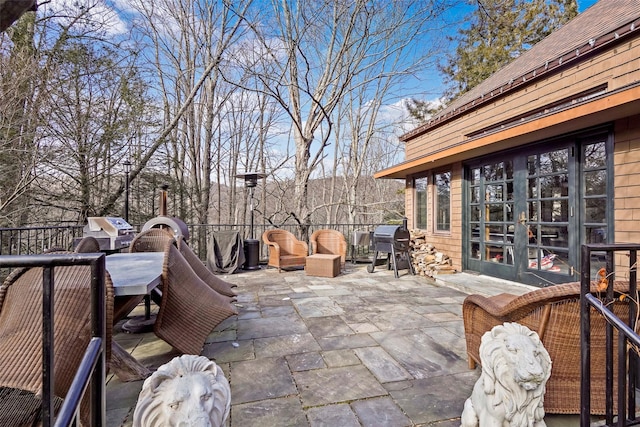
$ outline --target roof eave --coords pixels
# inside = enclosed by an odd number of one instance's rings
[[[605,123],[637,113],[640,109],[640,81],[630,85],[571,106],[504,129],[467,139],[465,142],[406,161],[375,173],[373,178],[382,179],[405,179],[409,176],[453,162],[466,160],[499,149],[508,149],[519,145],[554,136],[561,133],[570,132]]]
[[[431,119],[426,123],[411,131],[401,135],[399,139],[403,142],[407,142],[449,122],[482,106],[487,103],[501,98],[552,73],[558,72],[572,65],[577,61],[583,61],[613,44],[619,43],[623,41],[640,28],[640,16],[620,27],[597,38],[590,39],[581,46],[545,63],[534,69],[524,74],[512,79],[458,107],[447,111]]]

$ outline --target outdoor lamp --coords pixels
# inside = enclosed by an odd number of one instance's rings
[[[252,270],[259,269],[259,241],[254,238],[254,210],[253,197],[254,189],[257,185],[258,179],[264,178],[267,176],[265,173],[251,172],[242,173],[236,174],[235,177],[244,179],[246,188],[249,188],[250,210],[250,238],[244,240],[245,261],[244,270]]]
[[[125,174],[125,193],[124,216],[125,222],[129,222],[129,190],[130,184],[129,175],[131,171],[132,164],[128,157],[123,163]]]

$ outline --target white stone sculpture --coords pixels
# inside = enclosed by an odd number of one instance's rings
[[[551,360],[548,353],[542,344],[537,333],[517,323],[506,323],[495,327],[483,335],[479,349],[482,368],[481,375],[475,385],[470,398],[466,400],[461,418],[462,427],[510,427],[545,427],[543,402],[546,383],[551,373]]]
[[[144,382],[134,413],[133,422],[133,427],[184,426],[213,427],[223,426],[228,418],[231,399],[230,386],[222,371],[214,362],[203,356],[189,355],[182,355],[163,365]]]

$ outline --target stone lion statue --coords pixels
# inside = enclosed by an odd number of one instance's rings
[[[479,351],[481,360],[482,370],[481,375],[474,387],[471,397],[466,400],[461,418],[462,427],[486,426],[497,427],[509,426],[538,427],[545,427],[543,402],[546,383],[551,373],[551,358],[541,342],[537,333],[517,323],[504,323],[483,334]]]
[[[133,427],[182,426],[215,427],[224,425],[229,415],[231,396],[229,384],[222,371],[214,362],[203,356],[189,355],[182,355],[161,366],[158,370],[145,380],[134,411],[133,422]]]

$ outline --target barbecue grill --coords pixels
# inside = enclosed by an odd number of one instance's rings
[[[113,251],[122,249],[129,246],[135,235],[133,228],[129,223],[122,218],[116,217],[87,217],[87,224],[83,229],[83,237],[90,236],[95,237],[99,244],[101,251]],[[82,239],[75,239],[74,243],[76,244]]]
[[[393,264],[395,278],[398,278],[398,258],[404,257],[406,261],[408,269],[413,276],[414,273],[410,257],[410,234],[406,226],[406,219],[403,225],[383,225],[376,228],[373,234],[373,241],[374,253],[371,265],[367,267],[367,271],[371,274],[374,270],[377,258],[379,252],[387,253],[387,268],[390,269]]]

